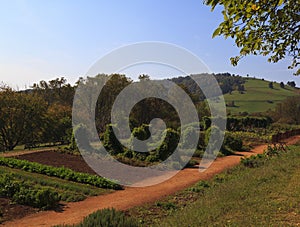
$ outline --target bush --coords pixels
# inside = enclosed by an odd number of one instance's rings
[[[151,135],[149,128],[149,125],[144,124],[139,127],[134,128],[132,132],[131,142],[132,144],[132,149],[135,151],[140,151],[142,149],[144,152],[142,156],[143,156],[147,155],[146,151],[148,151],[148,149],[147,144],[145,147],[141,147],[140,148],[141,144],[135,144],[133,138],[135,138],[140,141],[144,141],[148,139]],[[140,149],[135,149],[138,148]]]
[[[174,130],[170,128],[169,128],[164,131],[165,139],[162,144],[158,147],[157,151],[159,156],[159,159],[163,161],[167,159],[176,149],[178,145],[180,137],[177,131]]]
[[[122,145],[116,137],[114,133],[114,130],[118,130],[111,124],[110,124],[106,126],[106,129],[103,135],[103,145],[108,152],[112,155],[116,155],[124,152],[124,149]]]
[[[266,160],[266,156],[263,154],[259,154],[257,155],[253,155],[247,158],[243,158],[242,157],[241,162],[245,167],[254,168],[264,165]]]
[[[243,146],[243,143],[241,139],[237,137],[235,137],[227,133],[226,132],[223,144],[223,146],[225,146],[230,149],[234,151],[241,151]]]
[[[190,126],[190,127],[185,128],[182,133],[183,141],[181,145],[182,148],[183,146],[183,149],[194,148],[193,146],[192,148],[193,143],[195,143],[196,142],[198,146],[199,137],[198,134],[197,129],[194,129],[196,128]],[[199,132],[199,129],[198,130]]]
[[[130,217],[126,217],[124,213],[120,211],[116,211],[116,210],[112,208],[113,209],[105,209],[97,211],[84,218],[84,220],[79,224],[71,226],[74,227],[135,227],[139,226],[137,221],[134,219]],[[55,226],[58,227],[72,227],[67,225],[61,225],[59,226]]]

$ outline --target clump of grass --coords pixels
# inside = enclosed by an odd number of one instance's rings
[[[117,211],[114,209],[104,209],[95,212],[84,218],[84,219],[81,223],[74,225],[64,225],[52,226],[55,227],[105,227],[135,227],[139,226],[138,222],[134,219],[126,216],[123,212],[119,211]]]

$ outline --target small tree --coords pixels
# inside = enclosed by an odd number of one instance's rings
[[[285,88],[283,87],[285,86],[283,82],[281,82],[280,85],[281,88]]]
[[[271,89],[275,88],[273,86],[273,82],[269,82],[269,88]]]
[[[106,126],[106,130],[103,136],[103,145],[111,155],[116,155],[124,152],[122,144],[119,141],[116,137],[114,133],[114,130],[118,130],[116,128],[114,129],[112,124],[110,124]]]
[[[288,83],[287,84],[292,87],[295,88],[296,87],[296,83],[293,81],[288,81]]]

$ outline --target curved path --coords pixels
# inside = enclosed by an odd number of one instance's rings
[[[24,217],[24,218],[10,222],[3,223],[3,226],[11,226],[15,227],[20,226],[32,227],[37,226],[51,226],[61,224],[74,224],[79,222],[87,215],[100,209],[112,207],[120,210],[124,210],[147,203],[153,202],[165,196],[169,195],[193,185],[200,180],[206,180],[223,171],[239,164],[241,157],[249,156],[256,154],[263,153],[264,149],[266,149],[267,145],[261,145],[256,147],[250,152],[239,152],[235,155],[219,158],[204,172],[200,173],[198,168],[189,168],[181,171],[171,179],[157,185],[141,188],[125,188],[125,190],[119,191],[109,194],[100,196],[92,197],[80,202],[71,203],[67,203],[62,212],[48,211],[44,211]],[[295,136],[286,140],[287,144],[293,144],[300,140],[300,136]]]

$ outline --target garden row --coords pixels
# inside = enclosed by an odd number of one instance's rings
[[[0,157],[0,166],[8,166],[6,167],[21,169],[28,172],[36,173],[67,180],[84,184],[87,184],[101,188],[112,189],[118,190],[123,188],[119,184],[110,181],[102,177],[85,173],[76,172],[68,168],[62,167],[55,167],[44,165],[37,163],[31,162],[24,160],[20,160],[12,158],[8,158]]]

